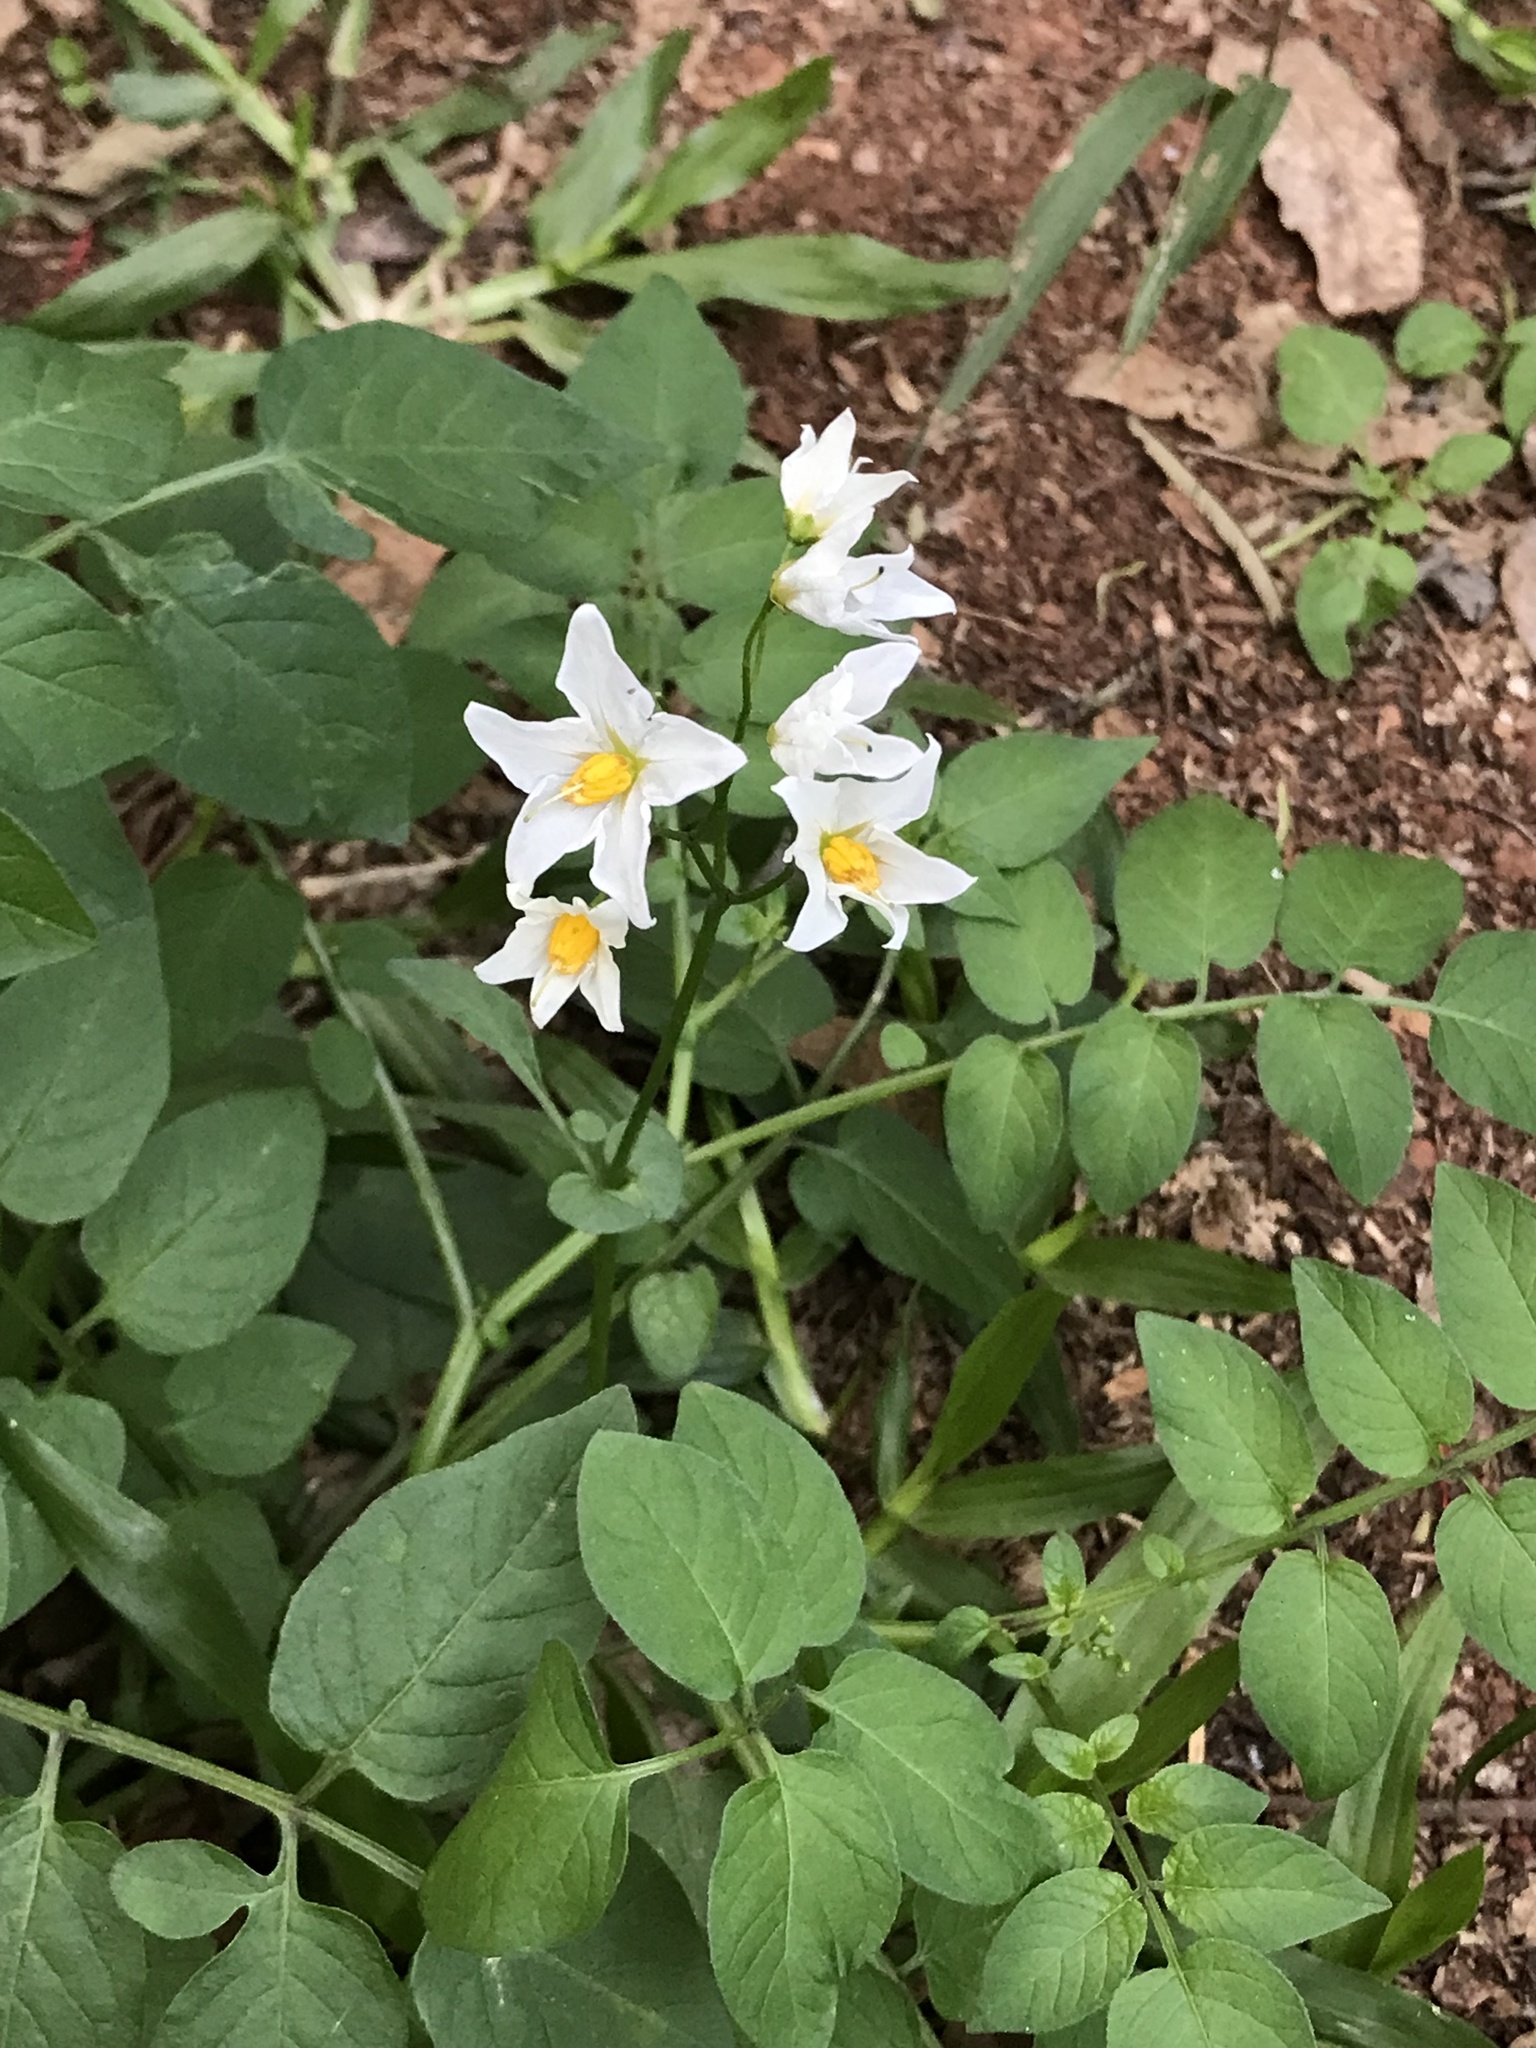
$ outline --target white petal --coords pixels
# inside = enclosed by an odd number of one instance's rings
[[[746,765],[747,757],[743,750],[728,739],[688,719],[659,712],[652,717],[644,738],[644,763],[639,780],[647,802],[665,807],[708,789]]]
[[[645,872],[650,840],[651,808],[637,784],[625,797],[594,809],[598,820],[591,874],[594,885],[620,905],[631,924],[646,930],[655,923],[647,898]]]
[[[953,900],[971,886],[975,878],[955,863],[927,854],[903,841],[882,834],[871,844],[881,868],[881,893],[893,903],[943,903]]]
[[[534,982],[530,997],[530,1016],[535,1027],[543,1028],[578,988],[579,978],[565,974],[552,966],[547,966]]]
[[[809,952],[830,941],[846,929],[848,918],[846,908],[816,861],[816,872],[807,872],[808,893],[795,924],[786,941],[787,948],[800,952]]]
[[[893,829],[913,823],[927,814],[932,804],[935,779],[943,752],[937,738],[930,736],[926,748],[906,773],[892,781],[870,786],[866,792],[865,818],[871,823]]]
[[[629,921],[621,905],[615,902],[608,902],[589,909],[582,905],[606,946],[615,949],[623,949],[629,928]]]
[[[909,566],[912,552],[908,549],[903,557],[883,557],[884,565],[874,587],[856,593],[854,602],[868,619],[884,621],[917,619],[955,612],[954,598],[912,571]]]
[[[802,429],[801,444],[781,465],[781,490],[787,510],[793,515],[811,517],[820,512],[848,477],[857,425],[851,410],[846,408],[817,437],[808,426]]]
[[[595,605],[583,603],[572,616],[555,686],[601,736],[616,739],[634,748],[655,710],[651,696],[618,654],[607,621]]]
[[[865,727],[855,729],[864,736],[864,743],[853,756],[850,765],[855,774],[881,780],[890,780],[908,773],[924,759],[923,750],[912,742],[898,736],[870,734]]]
[[[475,702],[465,708],[465,724],[476,744],[494,761],[513,786],[526,792],[549,778],[565,779],[576,765],[593,751],[593,736],[583,720],[526,721],[515,719],[495,707]]]
[[[529,978],[539,972],[546,958],[546,921],[539,919],[530,920],[525,917],[515,928],[499,950],[475,967],[474,972],[482,982],[498,984]]]
[[[905,944],[910,924],[910,914],[904,903],[886,900],[882,897],[876,906],[890,924],[890,935],[884,944],[884,950],[897,951]]]
[[[917,481],[913,473],[903,470],[898,472],[853,474],[826,500],[823,515],[828,524],[858,520],[861,533],[868,525],[877,506],[907,484]]]
[[[623,1029],[621,1010],[621,985],[619,968],[607,947],[601,944],[583,971],[580,984],[583,993],[603,1028],[610,1033],[620,1033]]]
[[[802,832],[833,829],[839,784],[822,784],[797,776],[788,776],[773,785],[771,793],[779,797]]]
[[[919,658],[920,650],[916,641],[905,636],[885,642],[853,649],[842,658],[833,674],[842,677],[847,687],[846,707],[855,720],[863,722],[883,711],[894,692],[906,681]]]
[[[553,781],[538,786],[529,796],[511,827],[506,850],[506,870],[509,892],[528,899],[538,878],[559,860],[591,843],[597,834],[603,806],[575,806],[559,798],[559,782]]]

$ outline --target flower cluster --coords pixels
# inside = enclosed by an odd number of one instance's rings
[[[877,643],[851,652],[784,711],[768,734],[769,749],[784,778],[773,786],[797,827],[789,858],[805,875],[808,896],[786,943],[810,951],[846,929],[849,899],[876,910],[890,929],[889,949],[904,944],[913,903],[949,901],[974,879],[952,863],[924,854],[898,836],[930,807],[940,750],[869,729],[919,658],[915,640],[892,632],[888,623],[954,611],[953,600],[911,571],[912,553],[854,555],[878,504],[912,478],[907,471],[868,475],[852,458],[854,417],[847,410],[817,437],[808,426],[780,474],[791,553],[772,580],[771,602],[829,628]],[[654,924],[645,885],[654,811],[712,789],[746,764],[742,748],[690,720],[661,711],[618,653],[602,612],[586,603],[572,617],[556,684],[575,716],[528,722],[476,702],[465,711],[469,732],[525,798],[505,849],[508,897],[521,918],[506,943],[476,970],[486,982],[531,981],[532,1022],[542,1026],[579,990],[608,1031],[621,1029],[618,952],[630,927]],[[608,900],[597,905],[533,895],[534,885],[551,866],[590,845],[592,883]]]

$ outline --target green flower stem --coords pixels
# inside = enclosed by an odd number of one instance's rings
[[[77,540],[132,514],[259,472],[283,466],[288,459],[277,450],[265,449],[160,485],[137,498],[94,517],[76,519],[47,533],[17,553],[24,559],[45,560],[72,545]]]
[[[831,1422],[801,1355],[794,1332],[776,1249],[755,1183],[745,1186],[737,1202],[759,1313],[771,1356],[765,1375],[781,1411],[795,1427],[814,1438],[828,1435]],[[726,1136],[732,1128],[730,1107],[723,1096],[711,1096],[708,1103],[709,1122],[718,1136]]]
[[[668,1131],[681,1142],[686,1130],[690,1104],[697,1033],[684,1033],[669,1081],[666,1119]],[[687,972],[691,931],[690,902],[684,861],[679,859],[680,885],[672,903],[670,923],[674,993],[681,988]],[[675,823],[676,814],[674,810],[669,815]]]
[[[482,1315],[480,1325],[487,1349],[505,1343],[512,1321],[601,1242],[595,1235],[573,1229],[491,1300]]]
[[[1407,1478],[1385,1480],[1336,1502],[1323,1506],[1258,1541],[1240,1538],[1188,1560],[1178,1578],[1158,1580],[1146,1573],[1135,1574],[1098,1593],[1091,1584],[1083,1598],[1082,1611],[1107,1615],[1152,1591],[1196,1583],[1236,1565],[1245,1564],[1266,1553],[1310,1542],[1315,1535],[1445,1480],[1460,1477],[1505,1451],[1536,1438],[1536,1415],[1528,1415],[1493,1435],[1462,1447]],[[1042,1626],[1052,1610],[1044,1604],[999,1615],[997,1621],[1017,1633],[1030,1633]]]
[[[423,1873],[417,1866],[333,1818],[303,1805],[298,1797],[244,1775],[93,1719],[78,1703],[68,1711],[46,1707],[7,1692],[0,1692],[0,1716],[49,1736],[51,1750],[67,1741],[80,1741],[240,1799],[274,1815],[282,1824],[302,1826],[352,1853],[408,1886],[418,1886]]]
[[[1113,1840],[1165,1957],[1168,1967],[1182,1984],[1184,1980],[1180,1947],[1155,1885],[1147,1870],[1130,1829],[1115,1808],[1112,1801],[1095,1780],[1089,1787],[1090,1794],[1097,1800],[1110,1824]]]

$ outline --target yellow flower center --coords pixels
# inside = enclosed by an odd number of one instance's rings
[[[881,874],[877,859],[863,842],[844,833],[827,836],[822,842],[821,855],[825,871],[833,883],[854,888],[868,894],[875,894],[880,886]]]
[[[590,918],[578,912],[567,912],[558,917],[551,928],[548,944],[548,955],[551,966],[564,975],[573,977],[581,973],[593,957],[599,945],[599,933]]]
[[[565,801],[577,806],[588,807],[608,802],[627,793],[636,781],[639,764],[632,758],[613,751],[592,755],[578,767],[562,787],[560,794]]]

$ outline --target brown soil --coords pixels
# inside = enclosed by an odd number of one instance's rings
[[[929,642],[937,669],[985,690],[1032,725],[1100,733],[1159,732],[1161,745],[1124,800],[1127,821],[1190,790],[1214,790],[1271,820],[1283,785],[1301,845],[1328,837],[1446,857],[1467,879],[1470,928],[1536,925],[1536,718],[1531,663],[1501,611],[1476,630],[1424,599],[1375,636],[1350,685],[1323,684],[1288,630],[1270,631],[1233,562],[1128,435],[1118,411],[1062,395],[1073,368],[1090,349],[1112,345],[1192,136],[1176,131],[1173,150],[1151,150],[971,407],[932,439],[904,514],[928,571],[956,595],[959,611]],[[357,119],[397,118],[479,64],[512,62],[548,27],[622,14],[629,34],[595,71],[603,78],[672,26],[697,31],[668,119],[680,130],[822,51],[836,57],[835,108],[757,184],[688,227],[691,238],[792,229],[865,231],[932,257],[1007,252],[1018,217],[1084,118],[1126,78],[1153,61],[1205,65],[1214,31],[1268,42],[1282,10],[1262,0],[951,0],[927,26],[900,0],[762,0],[757,6],[638,0],[631,6],[384,0],[357,100]],[[1429,1186],[1437,1157],[1481,1166],[1536,1194],[1536,1146],[1460,1106],[1433,1078],[1405,1022],[1419,1083],[1416,1132],[1403,1173],[1369,1214],[1357,1213],[1311,1147],[1278,1131],[1246,1066],[1216,1088],[1214,1138],[1138,1224],[1258,1253],[1323,1253],[1421,1293],[1427,1284]],[[1442,1801],[1453,1768],[1523,1703],[1509,1681],[1469,1655],[1436,1733],[1423,1850],[1430,1863],[1475,1837],[1489,1844],[1490,1885],[1479,1921],[1422,1981],[1499,2043],[1535,2042],[1536,1976],[1527,1943],[1536,1761],[1527,1746],[1484,1772],[1478,1805],[1455,1814]],[[969,307],[869,328],[731,310],[720,323],[758,394],[754,429],[777,448],[847,403],[858,409],[864,446],[895,464],[986,308]],[[1429,105],[1468,170],[1508,160],[1536,125],[1536,114],[1501,108],[1448,57],[1442,28],[1423,0],[1295,0],[1296,28],[1322,38],[1381,106]],[[1250,191],[1225,239],[1174,289],[1155,338],[1187,361],[1207,362],[1250,305],[1283,300],[1320,319],[1307,249],[1281,228],[1268,195]],[[1536,236],[1461,204],[1447,169],[1404,148],[1404,164],[1429,230],[1426,292],[1495,318],[1507,284],[1528,308],[1536,291]],[[0,96],[0,178],[35,177],[43,160],[84,139],[88,121],[61,108],[41,63],[44,40],[61,29],[100,45],[88,0],[38,0],[37,16],[7,50]],[[1148,1434],[1128,1317],[1078,1311],[1064,1349],[1091,1442]],[[70,267],[108,255],[82,207],[15,221],[0,240],[0,305],[13,318],[57,288]],[[527,122],[505,204],[469,251],[477,271],[518,259],[517,205],[579,120],[597,79]],[[1379,1518],[1351,1541],[1400,1604],[1422,1589],[1429,1567],[1425,1502]],[[835,1379],[882,1340],[891,1304],[819,1296],[805,1327]],[[1201,479],[1238,517],[1307,518],[1319,503],[1241,468],[1193,458]],[[1292,1791],[1262,1730],[1239,1703],[1210,1734],[1211,1759]],[[1478,547],[1536,508],[1515,481],[1450,514]],[[215,130],[192,166],[235,176],[244,146]],[[453,174],[471,184],[489,169],[492,145],[466,144]],[[398,211],[381,193],[359,230],[399,237]],[[218,6],[218,32],[235,44],[257,7]],[[272,79],[279,96],[314,67],[302,48]],[[262,337],[262,311],[230,306],[218,318]],[[1255,1340],[1274,1355],[1287,1339],[1262,1328]]]

